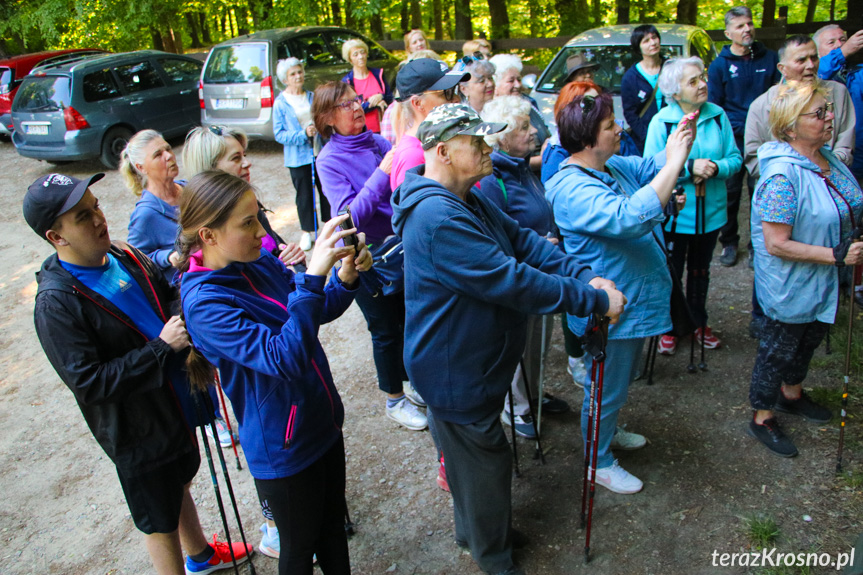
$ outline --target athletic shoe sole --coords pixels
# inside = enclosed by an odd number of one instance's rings
[[[279,551],[276,550],[264,545],[263,540],[258,548],[261,553],[269,557],[279,559],[280,555]]]
[[[420,426],[415,426],[409,425],[393,416],[388,412],[387,412],[386,416],[397,423],[403,427],[410,430],[419,431],[425,430],[428,426],[427,423]]]

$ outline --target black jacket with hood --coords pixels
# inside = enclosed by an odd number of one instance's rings
[[[172,384],[165,375],[169,362],[181,361],[186,354],[177,354],[160,338],[149,340],[139,331],[131,319],[105,298],[87,287],[62,267],[56,253],[46,259],[37,275],[38,288],[34,312],[36,331],[47,357],[62,380],[72,391],[95,438],[123,475],[133,475],[145,472],[185,456],[199,456],[194,433],[185,422],[178,399]],[[110,250],[141,288],[157,314],[166,321],[170,316],[170,305],[176,294],[153,262],[141,252],[127,244],[115,243]]]

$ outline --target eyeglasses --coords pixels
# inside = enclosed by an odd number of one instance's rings
[[[475,51],[472,55],[467,55],[458,60],[466,67],[470,65],[476,61],[481,61],[485,59],[483,54],[479,51]]]
[[[442,93],[443,97],[447,102],[453,100],[457,93],[457,87],[453,85],[453,87],[442,90],[436,90],[425,92],[428,93]]]
[[[222,126],[208,126],[208,130],[213,134],[222,138],[227,130],[227,128]]]
[[[800,116],[814,115],[818,120],[824,120],[826,116],[826,113],[830,112],[832,113],[834,109],[834,105],[832,102],[828,102],[822,107],[817,108],[815,111],[806,113],[801,113]]]
[[[344,110],[350,110],[356,104],[362,105],[363,97],[358,95],[352,99],[346,101],[335,105]]]
[[[596,102],[596,97],[588,95],[583,97],[579,103],[583,116],[588,114],[594,109]]]
[[[696,87],[701,81],[708,82],[707,74],[703,73],[693,77],[687,82],[690,87]]]

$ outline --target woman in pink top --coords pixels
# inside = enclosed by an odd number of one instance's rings
[[[381,132],[381,117],[384,111],[393,100],[393,95],[383,76],[383,70],[379,68],[369,68],[367,64],[369,55],[369,46],[360,39],[353,39],[344,43],[342,47],[342,56],[344,60],[351,63],[353,68],[342,80],[353,88],[355,92],[363,98],[362,106],[366,116],[366,124],[368,129],[376,134]]]

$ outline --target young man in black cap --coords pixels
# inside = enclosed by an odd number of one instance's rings
[[[105,218],[89,186],[105,176],[99,173],[83,181],[57,173],[38,178],[29,188],[23,202],[24,217],[31,228],[57,251],[46,260],[37,276],[38,286],[34,314],[36,330],[45,354],[64,383],[72,390],[91,432],[115,465],[135,526],[146,535],[145,542],[157,574],[203,575],[232,566],[231,550],[223,543],[207,544],[189,488],[201,461],[193,427],[188,386],[182,368],[189,339],[180,316],[169,317],[174,291],[151,260],[130,245],[112,244]],[[239,543],[232,545],[237,561],[245,561],[252,550]],[[184,563],[182,549],[189,554]]]
[[[407,170],[423,163],[424,159],[422,146],[416,136],[418,127],[434,108],[443,104],[459,102],[458,83],[470,79],[470,74],[465,72],[452,72],[443,62],[428,58],[419,58],[408,63],[400,70],[396,79],[400,117],[408,126],[395,148],[390,176],[391,189],[396,190],[403,180]]]
[[[438,107],[420,124],[417,135],[425,152],[425,166],[412,169],[393,196],[393,229],[403,238],[405,251],[405,366],[414,385],[424,398],[446,458],[448,478],[454,504],[456,543],[469,548],[475,561],[488,574],[523,575],[513,562],[512,551],[517,539],[511,525],[511,495],[512,455],[498,416],[525,345],[527,315],[567,312],[582,316],[597,312],[617,320],[627,299],[608,282],[537,234],[520,226],[472,188],[476,182],[492,172],[491,151],[482,136],[502,131],[506,125],[485,123],[468,105],[450,104]]]

